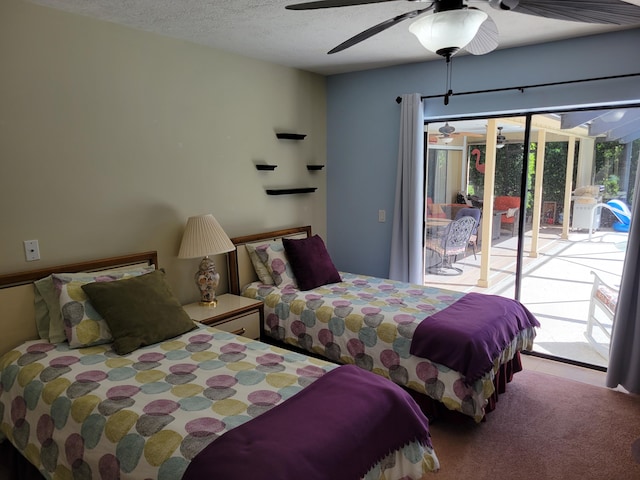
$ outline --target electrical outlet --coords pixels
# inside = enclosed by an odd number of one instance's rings
[[[383,209],[382,209],[378,211],[378,221],[382,223],[385,222],[386,222],[386,211]]]
[[[39,260],[40,256],[38,240],[24,240],[25,256],[27,261],[32,261]]]

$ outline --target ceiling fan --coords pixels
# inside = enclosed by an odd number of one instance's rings
[[[498,30],[496,24],[485,11],[467,5],[466,0],[407,0],[413,3],[426,3],[427,7],[408,12],[387,20],[357,34],[329,51],[329,54],[337,53],[357,44],[405,20],[412,19],[432,11],[432,15],[425,16],[415,21],[409,28],[425,48],[444,57],[449,61],[452,55],[463,49],[474,55],[481,55],[493,51],[498,45]],[[620,0],[468,0],[468,3],[485,4],[499,10],[508,11],[547,18],[587,23],[626,25],[640,24],[640,7]],[[285,6],[290,10],[308,10],[389,2],[394,0],[319,0]]]
[[[445,125],[444,125],[438,129],[439,134],[433,134],[429,136],[429,143],[438,143],[438,141],[446,144],[451,143],[456,136],[477,137],[484,137],[484,135],[472,132],[459,132],[452,126],[445,122]]]
[[[502,133],[503,126],[499,126],[498,128],[497,126],[498,132],[496,139],[496,148],[500,149],[503,148],[506,142],[506,138]]]

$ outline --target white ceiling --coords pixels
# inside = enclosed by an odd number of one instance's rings
[[[437,56],[425,50],[408,30],[411,20],[404,21],[367,40],[344,51],[328,56],[326,52],[361,31],[401,14],[427,7],[429,3],[401,0],[375,4],[305,11],[285,10],[285,6],[303,1],[293,0],[27,0],[32,3],[112,22],[133,28],[181,39],[282,65],[327,75],[385,66],[434,60]],[[486,10],[498,26],[500,38],[499,48],[508,48],[619,30],[630,27],[597,25],[546,19],[517,13],[498,11],[488,6],[486,0],[472,1],[473,6]],[[624,0],[628,3],[640,6],[640,0]]]

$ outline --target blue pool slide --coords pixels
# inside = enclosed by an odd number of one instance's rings
[[[613,223],[614,230],[621,232],[628,232],[630,223],[631,215],[629,207],[622,201],[617,199],[614,199],[607,202],[607,206],[610,211],[614,214],[618,221]]]

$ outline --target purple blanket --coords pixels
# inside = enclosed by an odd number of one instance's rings
[[[390,452],[416,439],[425,445],[431,446],[428,428],[428,421],[415,402],[405,391],[390,381],[352,365],[335,368],[289,399],[256,418],[229,431],[211,443],[195,457],[186,470],[183,480],[200,480],[209,478],[267,480],[280,479],[331,480],[353,480],[363,477],[367,471]]]
[[[410,349],[410,353],[450,368],[464,375],[466,382],[471,383],[479,379],[493,367],[494,360],[521,330],[541,326],[536,318],[518,301],[498,296],[470,292],[448,307],[422,321],[415,330]]]

